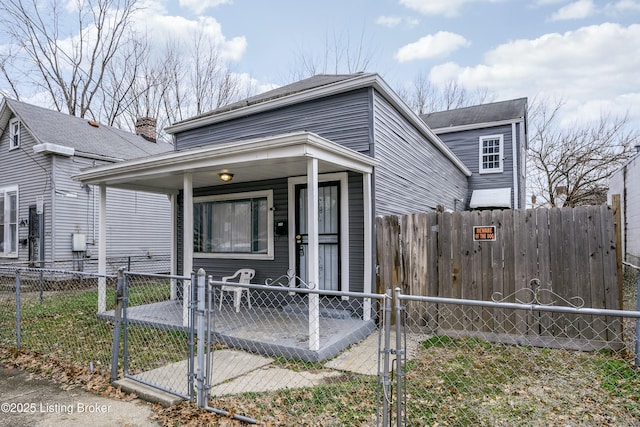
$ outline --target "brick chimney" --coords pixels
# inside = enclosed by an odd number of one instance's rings
[[[156,119],[149,117],[144,117],[136,119],[135,130],[136,135],[140,135],[145,139],[152,142],[156,142],[157,137],[156,132]]]

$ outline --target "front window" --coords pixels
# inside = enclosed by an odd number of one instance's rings
[[[486,136],[480,137],[480,158],[479,173],[498,173],[503,171],[503,135],[493,135],[491,136]]]
[[[10,150],[18,148],[20,145],[20,122],[17,118],[10,121],[10,141],[9,148]]]
[[[9,257],[18,257],[17,245],[18,239],[18,187],[6,187],[0,189],[0,256]]]
[[[260,191],[262,192],[238,193],[229,195],[202,197],[194,199],[194,252],[201,256],[224,258],[254,258],[271,259],[273,255],[272,223],[273,219],[272,208],[272,191]]]

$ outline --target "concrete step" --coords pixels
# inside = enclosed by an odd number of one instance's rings
[[[118,387],[123,391],[130,393],[134,393],[141,399],[150,402],[159,404],[166,408],[180,403],[183,399],[178,396],[144,384],[129,378],[124,378],[113,382],[113,386]]]

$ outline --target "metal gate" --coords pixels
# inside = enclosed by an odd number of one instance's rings
[[[120,272],[113,344],[112,381],[118,377],[118,356],[121,347],[123,373],[124,377],[196,402],[203,409],[249,423],[258,423],[249,414],[243,415],[240,411],[215,408],[209,402],[227,396],[254,393],[287,393],[291,390],[315,390],[330,399],[331,391],[322,392],[323,387],[337,385],[370,391],[371,404],[381,409],[385,398],[390,366],[383,363],[383,325],[391,306],[389,295],[350,293],[311,289],[298,277],[287,274],[261,285],[215,281],[201,269],[196,276],[186,277]],[[379,425],[383,417],[379,410],[374,421]],[[295,283],[304,287],[291,287]]]

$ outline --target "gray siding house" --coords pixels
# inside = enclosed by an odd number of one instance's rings
[[[141,188],[173,195],[177,239],[178,272],[188,272],[201,267],[216,278],[228,275],[240,268],[255,268],[254,284],[289,273],[301,277],[302,282],[323,289],[362,292],[375,291],[375,215],[417,213],[437,208],[462,209],[457,201],[467,197],[470,171],[453,153],[377,74],[359,73],[346,75],[318,75],[175,124],[165,130],[174,137],[175,151],[119,164],[99,166],[75,176],[82,183],[129,189]]]
[[[526,172],[526,152],[528,145],[527,122],[527,98],[483,104],[475,106],[425,114],[421,117],[433,131],[456,155],[468,167],[472,174],[469,178],[469,192],[464,198],[464,206],[473,209],[502,208],[514,209],[525,208],[526,192],[525,186]]]
[[[0,103],[0,263],[6,263],[79,270],[96,271],[100,245],[99,230],[99,190],[94,186],[80,183],[70,178],[83,169],[156,154],[172,150],[171,144],[153,142],[140,136],[91,121],[6,98]],[[159,255],[170,255],[171,207],[167,196],[150,193],[128,191],[109,188],[109,202],[105,207],[109,216],[108,228],[109,244],[104,247],[106,258],[143,257],[151,261]]]
[[[620,195],[621,205],[621,215],[623,223],[622,232],[622,243],[623,253],[627,261],[636,265],[640,265],[640,146],[636,147],[637,153],[627,163],[612,175],[609,182],[608,199],[611,204],[611,196],[615,194]]]

